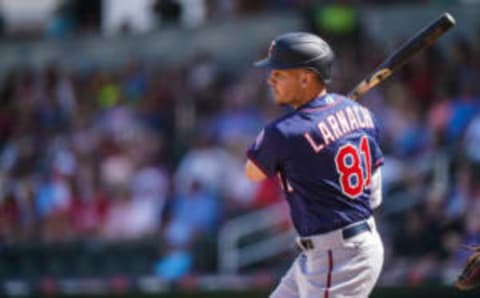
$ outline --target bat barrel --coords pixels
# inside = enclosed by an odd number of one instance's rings
[[[399,48],[389,56],[377,67],[375,71],[360,82],[348,95],[351,98],[355,100],[383,81],[405,64],[416,54],[423,49],[430,46],[442,35],[455,25],[455,19],[448,13],[444,13],[428,25],[420,30]]]

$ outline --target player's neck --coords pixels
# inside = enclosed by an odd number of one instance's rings
[[[299,103],[295,103],[291,105],[296,109],[301,106],[313,100],[326,94],[328,92],[327,91],[323,86],[320,90],[318,89],[314,89],[308,90],[302,98],[302,99],[297,102]]]

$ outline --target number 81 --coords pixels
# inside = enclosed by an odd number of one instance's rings
[[[370,187],[371,175],[371,153],[368,138],[363,136],[360,142],[360,148],[349,143],[339,148],[335,157],[335,163],[337,171],[339,175],[339,182],[343,193],[353,200],[362,193],[364,189]],[[361,160],[362,156],[365,160],[365,172],[363,168]],[[347,162],[348,157],[351,157],[351,163]],[[356,182],[352,181],[355,176]]]

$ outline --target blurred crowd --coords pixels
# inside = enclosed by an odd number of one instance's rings
[[[88,241],[92,240],[123,241],[154,238],[164,243],[165,252],[171,250],[176,263],[189,262],[191,257],[179,252],[192,246],[195,239],[202,239],[217,232],[222,222],[228,218],[251,209],[259,208],[279,199],[277,190],[264,189],[247,181],[243,174],[244,151],[261,127],[264,118],[257,102],[262,102],[259,73],[252,77],[220,74],[207,55],[200,55],[185,65],[170,69],[160,69],[154,66],[147,67],[138,60],[133,60],[121,69],[109,70],[100,67],[79,71],[67,72],[54,65],[39,69],[12,69],[4,74],[1,91],[0,137],[0,235],[2,243]],[[172,270],[158,265],[159,271],[171,274]]]
[[[109,0],[60,0],[42,1],[38,4],[17,0],[4,0],[0,6],[0,35],[5,38],[19,39],[25,38],[68,38],[74,36],[104,34],[110,35],[143,33],[174,26],[192,29],[200,27],[205,24],[229,22],[236,19],[256,15],[301,10],[308,14],[321,14],[317,9],[324,5],[361,7],[365,5],[380,6],[418,4],[455,4],[465,2],[460,0],[353,0],[329,1],[303,0],[265,0],[261,1],[239,0],[138,0],[133,3],[126,5],[122,2]],[[348,14],[342,13],[341,17],[329,20],[335,23],[343,21],[348,18]]]
[[[14,244],[107,241],[116,243],[148,239],[159,243],[158,259],[150,270],[160,276],[174,280],[189,272],[215,270],[215,264],[198,265],[198,251],[215,251],[217,233],[222,224],[234,217],[282,201],[282,195],[274,180],[252,185],[243,175],[244,152],[264,124],[285,111],[274,107],[263,72],[258,70],[226,70],[207,53],[199,53],[182,64],[166,68],[159,65],[145,65],[140,56],[116,68],[105,68],[99,65],[72,70],[53,64],[38,68],[28,66],[3,71],[0,89],[0,242],[2,247]],[[461,245],[480,244],[480,152],[477,146],[480,142],[480,37],[458,37],[444,47],[436,46],[419,55],[399,73],[363,98],[361,102],[373,110],[381,126],[382,143],[386,159],[384,169],[384,205],[376,213],[387,250],[387,259],[382,280],[384,284],[404,283],[414,285],[429,282],[449,282],[458,272],[468,253]],[[330,90],[344,93],[383,59],[386,48],[364,34],[359,42],[357,29],[344,35],[317,27],[309,27],[330,40],[338,57]]]

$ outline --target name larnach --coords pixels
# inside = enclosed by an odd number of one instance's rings
[[[374,128],[374,123],[369,111],[365,108],[360,106],[349,106],[336,112],[332,113],[325,117],[325,120],[318,122],[317,127],[322,137],[323,142],[316,142],[310,133],[306,132],[304,136],[315,152],[319,152],[331,143],[336,141],[336,140],[353,131],[360,128]]]

